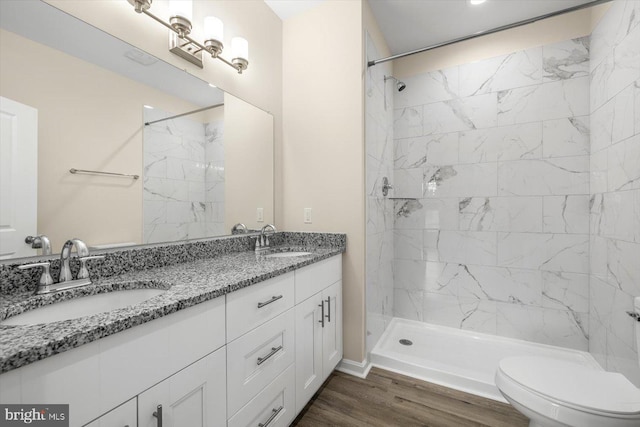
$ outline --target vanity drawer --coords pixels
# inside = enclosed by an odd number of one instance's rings
[[[226,296],[227,328],[227,342],[232,341],[249,331],[282,313],[294,305],[294,273],[292,272],[242,289],[231,293]]]
[[[303,301],[342,279],[342,255],[337,255],[332,257],[311,265],[305,267],[295,271],[295,303],[297,304]]]
[[[235,413],[294,362],[295,345],[294,344],[295,310],[291,309],[284,313],[228,344],[227,349],[228,360],[227,369],[227,399],[228,407],[227,414],[231,415]]]
[[[256,427],[261,424],[264,425],[271,419],[267,427],[287,427],[294,420],[295,414],[295,370],[293,365],[290,366],[236,414],[228,420],[227,427]]]

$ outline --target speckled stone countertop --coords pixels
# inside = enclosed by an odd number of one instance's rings
[[[237,252],[162,267],[154,268],[98,279],[88,286],[34,297],[30,292],[21,292],[2,296],[0,303],[0,321],[33,308],[78,297],[122,289],[149,288],[167,288],[166,292],[135,305],[90,316],[44,324],[12,326],[0,325],[0,374],[127,329],[132,327],[280,275],[344,252],[345,245],[332,245],[327,247],[295,246],[289,245],[274,248],[270,251],[308,251],[312,255],[272,258],[251,251]]]

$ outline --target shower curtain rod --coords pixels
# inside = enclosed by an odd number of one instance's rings
[[[594,0],[594,1],[569,8],[528,19],[514,23],[487,30],[477,32],[471,35],[462,37],[411,51],[375,60],[369,61],[367,65],[370,67],[382,63],[408,56],[428,51],[460,42],[491,34],[510,29],[525,25],[549,18],[572,12],[597,5],[606,3],[613,0]]]
[[[177,118],[192,114],[193,114],[205,111],[211,109],[219,107],[224,105],[224,103],[220,103],[195,110],[180,114],[160,119],[154,121],[146,122],[143,124],[146,126],[160,122]]]

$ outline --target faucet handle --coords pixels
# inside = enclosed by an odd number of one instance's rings
[[[92,260],[103,259],[106,257],[103,255],[98,255],[94,256],[87,256],[77,257],[80,262],[80,269],[77,276],[77,279],[84,279],[89,278],[89,274],[88,269],[86,265],[86,262]]]
[[[35,292],[39,292],[42,290],[48,290],[48,286],[53,284],[53,280],[50,273],[50,262],[42,262],[40,263],[36,263],[21,265],[16,268],[21,269],[19,270],[24,270],[32,268],[43,267],[43,271],[40,277],[38,286]]]

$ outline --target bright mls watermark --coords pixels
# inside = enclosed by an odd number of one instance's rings
[[[34,426],[37,427],[69,427],[69,404],[52,404],[48,405],[30,404],[0,404],[0,427]]]

